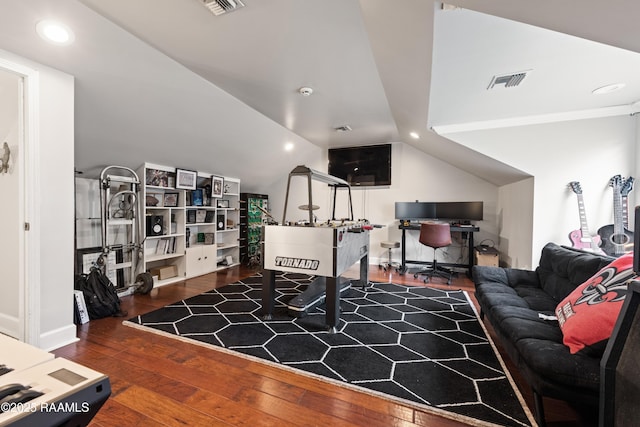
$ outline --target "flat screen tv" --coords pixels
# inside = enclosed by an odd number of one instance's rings
[[[328,174],[343,179],[353,186],[386,186],[391,185],[391,144],[341,148],[328,149]]]

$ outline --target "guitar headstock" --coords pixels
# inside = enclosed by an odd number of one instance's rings
[[[582,194],[582,191],[580,182],[576,181],[573,181],[568,184],[568,185],[575,194]]]
[[[630,176],[630,177],[626,178],[620,189],[620,192],[623,197],[628,195],[632,190],[633,188],[634,178]]]
[[[620,189],[622,185],[622,179],[621,175],[616,175],[609,179],[609,186],[613,188],[615,190],[620,191]]]

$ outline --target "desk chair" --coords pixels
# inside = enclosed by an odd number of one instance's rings
[[[453,272],[438,265],[437,260],[437,249],[449,246],[452,242],[451,237],[450,226],[448,223],[428,222],[422,222],[420,228],[419,242],[424,245],[434,249],[433,263],[431,268],[426,268],[414,274],[414,279],[421,275],[425,275],[424,283],[428,283],[433,276],[447,278],[447,284],[450,285],[452,280]]]

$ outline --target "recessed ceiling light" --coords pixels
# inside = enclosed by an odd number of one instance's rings
[[[75,40],[75,36],[69,27],[59,22],[48,20],[42,20],[37,23],[36,30],[40,37],[48,42],[59,45],[69,45]]]
[[[313,92],[313,89],[310,87],[302,87],[298,90],[301,95],[306,97],[310,96]]]
[[[337,132],[348,132],[352,130],[351,126],[349,125],[344,125],[336,127],[333,129]]]
[[[603,94],[605,94],[617,91],[625,87],[625,83],[615,83],[598,88],[592,91],[592,94],[598,95]]]
[[[292,151],[294,147],[294,144],[291,142],[287,142],[284,147],[285,151]]]
[[[415,139],[419,139],[420,137],[420,135],[416,132],[410,132],[410,136]]]

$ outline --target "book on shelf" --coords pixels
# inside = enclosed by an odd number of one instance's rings
[[[162,255],[166,253],[167,247],[167,240],[165,239],[158,239],[157,243],[156,252],[157,255]]]
[[[206,219],[206,217],[207,211],[204,209],[200,209],[196,210],[196,223],[204,223]]]

